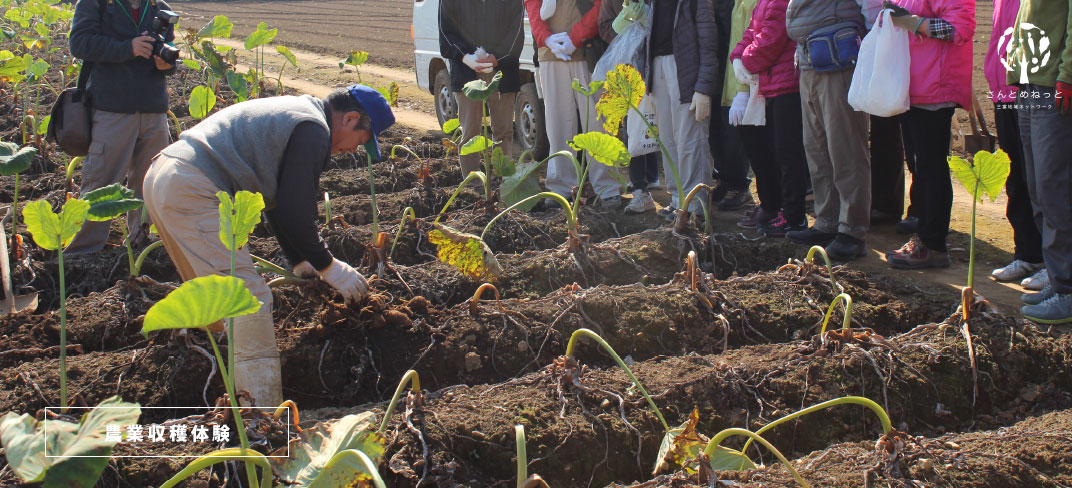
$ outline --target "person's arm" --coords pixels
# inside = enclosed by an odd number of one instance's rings
[[[523,0],[528,17],[535,44],[534,48],[546,47],[545,40],[552,34],[549,24],[540,17],[540,9],[542,5],[542,0]]]
[[[306,260],[318,271],[325,270],[334,260],[318,230],[317,225],[318,179],[330,154],[330,134],[324,127],[314,122],[306,121],[297,125],[291,135],[284,153],[279,178],[275,207],[265,213],[283,252],[293,266]]]
[[[746,48],[751,45],[755,37],[754,32],[758,27],[757,19],[753,17],[749,22],[749,24],[745,29],[741,41],[733,47],[728,58],[730,61],[741,58]]]
[[[779,1],[777,5],[772,6],[765,11],[766,16],[755,23],[755,29],[751,29],[754,36],[751,43],[743,50],[741,57],[743,65],[752,73],[759,73],[771,68],[785,49],[787,43],[791,42],[786,31],[786,7],[789,1]]]
[[[601,4],[599,11],[597,22],[600,37],[609,44],[617,35],[612,26],[617,16],[623,8],[623,0],[604,0]]]
[[[447,59],[453,59],[454,61],[461,62],[463,56],[473,53],[476,47],[469,44],[462,36],[454,22],[453,17],[456,13],[457,6],[455,0],[441,0],[439,6],[439,30],[440,54]]]
[[[78,0],[75,9],[69,40],[71,55],[84,61],[97,62],[124,63],[135,58],[131,39],[122,40],[104,34],[98,0]]]
[[[595,0],[593,6],[589,11],[585,13],[581,20],[574,24],[569,33],[569,37],[574,46],[578,47],[582,46],[584,42],[598,35],[599,33],[598,21],[599,13],[602,4],[602,0]]]
[[[1072,84],[1072,42],[1068,42],[1072,37],[1072,7],[1070,5],[1068,17],[1066,21],[1066,33],[1063,51],[1060,54],[1058,70],[1057,81],[1068,84]]]
[[[717,52],[718,36],[718,26],[715,18],[714,7],[712,0],[695,0],[697,4],[695,19],[699,43],[700,66],[694,91],[711,96],[716,95],[716,91],[720,88],[716,86],[720,64]]]

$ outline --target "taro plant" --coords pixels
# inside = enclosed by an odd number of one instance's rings
[[[528,464],[526,438],[524,425],[515,425],[515,440],[517,455],[517,488],[548,488],[547,484],[538,474],[528,475]]]
[[[208,275],[187,281],[149,309],[143,322],[142,334],[146,336],[151,332],[159,330],[197,328],[205,330],[213,350],[231,405],[241,445],[237,455],[246,461],[246,470],[249,486],[271,486],[257,482],[255,452],[250,450],[243,419],[239,412],[234,386],[233,365],[233,353],[229,352],[230,361],[224,362],[213,333],[221,320],[228,319],[229,323],[228,338],[230,347],[233,334],[233,318],[258,312],[262,305],[247,288],[243,280],[232,276]],[[213,458],[217,462],[228,460],[221,455]]]
[[[23,219],[36,244],[43,249],[57,251],[58,257],[60,304],[60,407],[66,409],[68,405],[67,397],[66,338],[66,297],[63,252],[81,229],[86,219],[90,204],[80,199],[69,199],[64,204],[59,214],[53,212],[49,203],[43,199],[29,203],[23,210]]]
[[[245,39],[244,45],[245,49],[254,53],[254,62],[250,74],[249,80],[252,86],[249,90],[250,92],[250,98],[255,98],[263,91],[264,67],[264,46],[272,42],[278,34],[278,28],[268,29],[266,22],[259,22],[255,30],[248,35]]]
[[[462,89],[462,93],[469,99],[481,102],[481,125],[482,135],[476,136],[465,142],[458,153],[462,156],[481,153],[485,176],[483,179],[485,201],[491,202],[491,183],[490,179],[491,171],[490,151],[496,143],[488,138],[488,126],[484,123],[487,116],[487,99],[497,91],[502,77],[502,71],[497,71],[488,83],[478,78],[465,84]]]
[[[401,150],[408,153],[417,159],[420,166],[418,172],[418,181],[427,188],[431,182],[431,174],[430,167],[426,159],[422,158],[413,151],[404,145],[395,144],[392,148],[390,155],[391,160],[395,159],[397,150]],[[411,140],[408,136],[403,143],[408,142]],[[450,119],[457,123],[457,119]],[[448,158],[449,156],[449,146],[448,148]],[[447,122],[449,125],[450,121]]]
[[[10,233],[14,241],[17,231],[17,225],[19,187],[19,174],[30,168],[34,156],[38,151],[34,148],[29,146],[20,148],[16,143],[0,142],[0,176],[14,176],[14,189],[12,219]]]
[[[970,243],[967,285],[962,292],[962,301],[963,317],[966,323],[969,318],[975,295],[973,286],[974,280],[975,248],[977,209],[977,202],[982,199],[981,191],[988,195],[992,203],[997,198],[1005,184],[1010,172],[1010,159],[1007,153],[1000,149],[995,152],[980,151],[975,154],[970,162],[956,156],[949,156],[948,161],[951,172],[973,196],[971,238]]]
[[[83,194],[81,198],[90,204],[87,215],[88,220],[97,222],[119,218],[121,232],[128,258],[128,269],[131,277],[135,277],[138,270],[135,265],[135,260],[126,219],[120,218],[128,212],[140,209],[143,204],[142,200],[134,197],[134,191],[125,187],[121,184],[116,183]]]
[[[442,143],[447,149],[446,153],[444,157],[449,158],[451,150],[457,150],[461,137],[461,130],[459,118],[452,118],[444,122],[441,129],[447,137],[442,138]]]
[[[345,68],[346,65],[353,66],[357,75],[358,83],[361,83],[361,76],[359,67],[367,62],[370,53],[363,51],[357,51],[351,50],[347,58],[339,62],[339,66],[340,70]]]
[[[369,412],[348,415],[340,419],[319,423],[313,427],[302,431],[298,439],[272,453],[268,463],[284,485],[299,488],[328,488],[342,486],[385,488],[384,483],[377,470],[377,466],[384,456],[385,437],[373,428],[374,414]]]
[[[372,241],[369,243],[367,252],[369,263],[369,268],[375,271],[378,276],[382,276],[387,263],[386,249],[386,245],[388,234],[380,232],[378,208],[376,196],[373,167],[373,163],[371,154],[366,154],[367,166],[368,168],[371,204],[372,220]]]
[[[820,334],[825,342],[825,336],[829,322],[838,303],[845,302],[845,308],[843,317],[841,330],[849,329],[851,325],[851,317],[853,306],[853,301],[850,295],[846,293],[841,293],[833,299],[825,314],[820,331]]]
[[[11,411],[0,419],[0,440],[8,466],[25,483],[43,483],[47,487],[89,488],[94,486],[107,466],[112,449],[118,441],[108,439],[106,432],[107,425],[130,425],[136,423],[140,415],[139,404],[122,402],[119,397],[110,397],[84,415],[77,424],[60,418],[49,418],[39,421],[29,414],[18,415]]]
[[[416,223],[415,210],[411,207],[407,207],[403,210],[399,225],[399,227],[394,237],[391,248],[387,256],[389,261],[393,255],[406,223],[408,217],[410,221]]]

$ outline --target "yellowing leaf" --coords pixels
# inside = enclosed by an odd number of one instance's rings
[[[85,221],[90,204],[80,199],[70,199],[64,205],[59,215],[53,212],[48,201],[40,200],[29,203],[23,210],[23,219],[34,240],[41,248],[49,250],[58,250],[61,246],[66,247],[80,230]]]
[[[1010,157],[1001,149],[993,153],[980,151],[975,154],[971,163],[957,156],[951,156],[947,159],[952,173],[970,193],[976,194],[976,187],[978,183],[978,196],[981,200],[984,193],[989,196],[992,203],[1001,192],[1010,173]]]
[[[222,191],[217,192],[219,203],[220,225],[219,236],[222,242],[231,250],[238,250],[247,244],[249,235],[260,221],[261,213],[265,206],[263,196],[259,193],[253,193],[244,190],[237,192],[233,201],[228,193]]]
[[[597,114],[604,119],[604,129],[612,135],[616,135],[621,124],[630,109],[638,106],[646,90],[644,82],[639,72],[630,65],[620,64],[613,70],[608,72],[603,87],[605,91],[596,106]]]
[[[624,143],[618,138],[602,132],[594,131],[576,135],[569,143],[574,150],[584,150],[597,161],[602,164],[613,167],[624,167],[629,165],[630,155]]]
[[[445,134],[450,135],[460,128],[460,123],[458,118],[453,118],[448,120],[443,124],[442,129]]]
[[[461,232],[444,225],[437,225],[437,227],[429,233],[429,241],[437,247],[437,254],[440,261],[456,268],[464,274],[472,278],[480,280],[492,280],[498,277],[502,271],[494,255],[485,243],[478,236]]]
[[[694,461],[703,449],[708,440],[695,430],[699,420],[699,410],[694,407],[689,419],[682,425],[668,431],[663,438],[657,458],[657,462],[652,475],[675,470],[683,466],[689,473],[696,473],[697,467]]]
[[[357,66],[363,65],[367,61],[369,56],[369,52],[359,51],[350,51],[349,56],[342,63]]]

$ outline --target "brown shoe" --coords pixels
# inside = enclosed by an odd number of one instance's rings
[[[947,252],[941,252],[930,249],[923,244],[917,236],[913,236],[903,247],[896,251],[891,251],[886,253],[886,258],[891,267],[898,269],[918,269],[950,266],[950,260]]]

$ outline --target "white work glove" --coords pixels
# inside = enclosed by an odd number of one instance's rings
[[[558,59],[565,61],[570,61],[572,51],[566,52],[565,44],[569,41],[568,36],[569,35],[563,32],[550,35],[545,39],[545,44]],[[569,46],[573,46],[571,42]]]
[[[344,298],[347,304],[359,302],[367,296],[368,292],[368,285],[365,277],[348,264],[339,260],[335,257],[332,263],[324,270],[319,272],[322,279],[338,291]]]
[[[307,261],[303,261],[292,267],[294,268],[292,271],[294,275],[300,278],[304,278],[306,279],[318,277],[318,273],[312,265]]]
[[[561,41],[562,51],[565,55],[570,56],[573,54],[576,48],[569,37],[567,33],[562,33]]]
[[[736,79],[742,84],[748,84],[755,81],[755,75],[750,72],[744,67],[741,59],[737,58],[732,61],[732,65]]]
[[[474,53],[463,56],[462,60],[464,64],[465,64],[475,71],[480,72],[486,72],[492,68],[492,63],[484,63],[478,62],[478,56]]]
[[[743,119],[748,104],[749,92],[743,91],[739,91],[735,96],[732,101],[729,111],[729,115],[728,119],[729,125],[735,126],[739,125]]]
[[[695,92],[692,99],[689,110],[695,110],[695,120],[701,122],[707,119],[711,113],[711,100],[710,96],[699,92]]]
[[[553,16],[555,12],[556,8],[556,0],[543,0],[540,10],[540,16],[542,20],[546,20]]]

